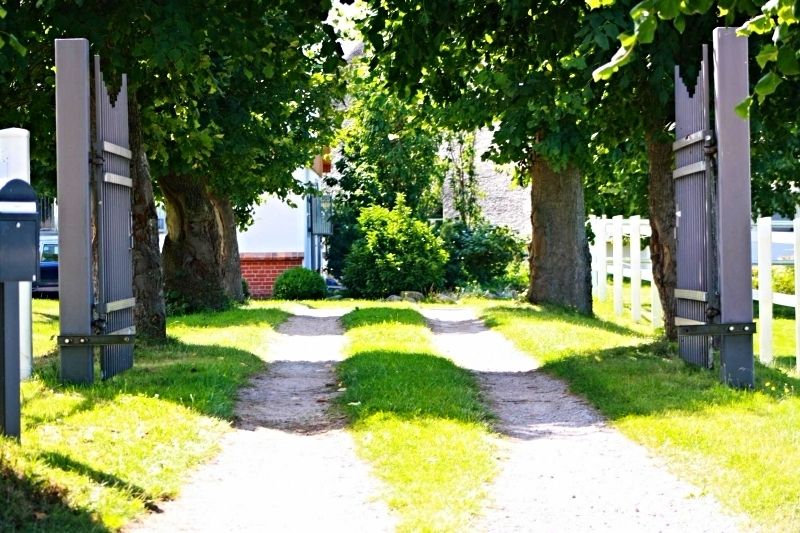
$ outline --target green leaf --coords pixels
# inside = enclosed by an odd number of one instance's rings
[[[767,63],[778,59],[778,50],[776,46],[772,44],[767,44],[762,46],[757,56],[756,55],[756,60],[760,68],[764,69]]]
[[[753,101],[752,96],[748,96],[746,99],[741,102],[735,107],[735,111],[737,115],[744,119],[749,119],[750,109]]]
[[[618,37],[621,44],[622,48],[628,50],[632,49],[635,45],[638,38],[636,34],[621,33]]]
[[[27,50],[18,40],[15,35],[11,34],[8,39],[9,44],[19,55],[24,56],[27,54]]]
[[[775,92],[775,91],[782,81],[782,80],[778,75],[773,72],[769,72],[762,77],[755,86],[755,93],[759,96],[759,100],[762,101],[767,96]]]
[[[655,31],[657,27],[657,17],[649,15],[637,21],[635,32],[638,34],[638,41],[642,43],[652,43],[654,39]]]
[[[737,32],[740,36],[748,36],[753,33],[760,34],[766,33],[773,29],[774,25],[772,18],[762,14],[752,18],[746,22],[743,26],[741,26]]]
[[[686,20],[684,16],[679,14],[674,20],[673,22],[674,26],[680,35],[684,32],[686,25]]]
[[[800,74],[800,67],[795,51],[787,47],[783,47],[778,51],[777,62],[778,68],[783,75],[792,76]]]
[[[0,18],[5,18],[7,12],[1,5],[0,8]]]
[[[633,48],[626,49],[621,47],[607,64],[602,65],[593,71],[592,76],[594,81],[607,80],[622,66],[631,60],[632,56]]]
[[[655,5],[659,18],[667,20],[676,18],[680,13],[680,0],[657,0],[656,5]]]
[[[772,40],[775,44],[782,41],[785,42],[789,36],[790,32],[789,27],[785,24],[779,24],[775,29],[773,33]]]
[[[608,6],[611,6],[615,4],[615,0],[586,0],[586,4],[588,5],[590,9],[595,9]]]
[[[608,38],[604,33],[600,32],[596,32],[593,36],[594,40],[597,44],[602,50],[609,50],[609,43]]]
[[[785,1],[782,1],[777,13],[778,15],[778,21],[779,23],[791,25],[799,22],[798,18],[796,17],[795,4],[794,0],[789,0]]]

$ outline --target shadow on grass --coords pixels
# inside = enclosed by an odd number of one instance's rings
[[[479,390],[472,375],[467,371],[456,366],[450,360],[429,354],[387,351],[364,351],[346,359],[338,367],[340,377],[347,390],[338,400],[354,425],[376,413],[387,413],[402,419],[435,418],[474,423],[488,422],[492,417],[482,403]]]
[[[149,494],[142,488],[127,482],[117,476],[100,471],[61,453],[53,452],[47,452],[37,456],[53,467],[68,472],[73,472],[90,479],[100,485],[113,487],[128,492],[142,501],[148,510],[157,512],[161,512],[160,508],[154,503],[153,496]]]
[[[67,531],[94,532],[110,531],[94,519],[90,513],[81,509],[75,509],[69,506],[67,495],[62,488],[21,475],[0,460],[0,531],[29,531],[61,533]]]
[[[507,306],[488,307],[482,314],[485,324],[491,328],[495,328],[503,323],[502,317],[489,316],[493,313],[506,314],[516,317],[534,319],[545,319],[551,322],[557,322],[569,325],[598,328],[615,334],[642,337],[641,333],[627,327],[595,317],[583,316],[570,309],[551,306],[528,307],[524,308]]]
[[[746,401],[752,391],[739,390],[728,387],[720,382],[717,368],[711,371],[692,366],[675,357],[664,357],[653,354],[663,351],[663,342],[635,347],[612,348],[583,354],[570,355],[547,363],[539,369],[562,378],[569,383],[570,389],[574,392],[583,395],[609,418],[617,419],[632,415],[649,415],[673,411],[698,412],[714,407]],[[755,390],[779,400],[787,396],[784,384],[790,389],[789,395],[800,396],[800,380],[789,376],[777,369],[766,367],[756,363],[757,382]]]
[[[778,368],[785,369],[796,369],[797,367],[796,357],[793,355],[779,355],[774,357],[775,364]]]
[[[236,393],[252,374],[264,368],[265,363],[257,356],[244,350],[214,345],[202,345],[186,344],[173,339],[162,345],[146,345],[136,351],[134,367],[105,381],[97,381],[91,385],[62,384],[58,374],[58,366],[53,358],[36,372],[48,387],[57,392],[78,393],[82,398],[82,403],[71,408],[67,416],[92,409],[98,404],[110,401],[120,394],[142,395],[176,403],[204,415],[232,420]]]
[[[37,321],[40,322],[58,322],[59,320],[59,316],[51,314],[38,312],[34,312],[33,315],[40,317],[44,317],[47,321]]]

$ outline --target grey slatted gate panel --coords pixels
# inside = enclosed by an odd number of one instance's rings
[[[133,275],[131,208],[132,184],[130,166],[132,155],[130,151],[128,121],[127,78],[123,74],[119,91],[113,103],[100,69],[100,57],[95,55],[94,73],[95,77],[95,109],[96,131],[94,151],[95,155],[95,179],[98,219],[98,274],[99,282],[97,298],[100,318],[104,318],[104,330],[99,333],[112,334],[134,334],[134,300],[132,283]],[[102,378],[107,379],[133,366],[133,344],[119,344],[101,346],[101,362]]]
[[[713,194],[710,183],[712,164],[705,155],[704,142],[710,135],[708,52],[707,46],[703,46],[703,57],[696,85],[692,94],[680,74],[680,69],[676,66],[675,73],[676,140],[673,146],[676,168],[673,175],[675,181],[677,260],[676,321],[677,325],[703,324],[707,321],[707,300],[714,291],[712,281],[715,257],[709,257],[714,245],[709,238],[713,230]],[[711,338],[707,336],[679,336],[679,355],[689,363],[711,368],[713,361],[710,353]]]

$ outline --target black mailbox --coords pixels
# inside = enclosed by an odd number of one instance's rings
[[[29,184],[19,179],[0,179],[0,282],[36,281],[38,275],[39,261],[38,255],[39,223],[36,194]]]

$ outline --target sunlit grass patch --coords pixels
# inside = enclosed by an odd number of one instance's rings
[[[23,408],[21,445],[9,439],[0,439],[0,500],[30,502],[24,505],[0,506],[0,530],[73,531],[116,530],[146,509],[157,507],[161,500],[174,497],[191,468],[215,454],[220,437],[229,429],[237,392],[250,375],[264,368],[265,347],[272,330],[287,317],[286,313],[259,304],[221,313],[192,315],[169,321],[170,341],[163,345],[140,344],[136,349],[134,368],[113,378],[87,386],[62,385],[57,377],[57,357],[40,360],[33,379],[22,384]]]
[[[399,531],[461,531],[466,527],[471,517],[479,512],[485,495],[484,486],[493,478],[496,468],[488,423],[490,415],[482,403],[476,383],[471,375],[448,360],[434,355],[430,334],[420,313],[407,309],[380,308],[355,310],[342,318],[349,338],[348,357],[339,367],[340,378],[346,390],[340,401],[351,422],[360,453],[371,462],[377,475],[386,483],[388,504],[400,515]]]
[[[656,342],[628,326],[620,327],[612,324],[609,314],[593,319],[574,315],[565,318],[565,311],[543,307],[515,308],[503,306],[483,310],[487,322],[511,339],[517,346],[542,362],[542,369],[566,380],[572,390],[585,396],[628,436],[648,446],[669,459],[672,467],[677,473],[712,494],[733,512],[745,512],[761,527],[768,530],[800,531],[800,447],[800,380],[774,369],[756,365],[757,385],[754,391],[735,390],[719,383],[717,372],[690,367],[674,356],[674,348],[664,342]]]
[[[56,349],[56,338],[59,333],[59,301],[52,299],[44,299],[36,298],[32,300],[33,352],[33,357],[39,357],[54,353]]]

